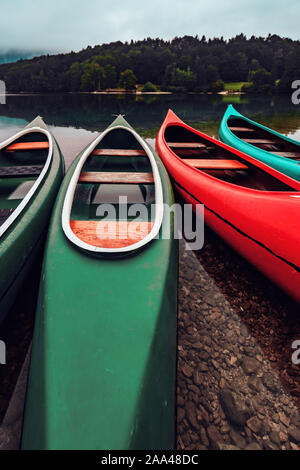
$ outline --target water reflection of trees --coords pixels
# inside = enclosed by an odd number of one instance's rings
[[[28,95],[7,95],[6,105],[1,106],[1,114],[7,117],[31,120],[37,115],[41,115],[48,124],[58,126],[71,126],[77,128],[84,128],[92,131],[102,129],[112,121],[113,115],[124,114],[130,123],[137,128],[149,129],[159,127],[169,108],[173,109],[182,119],[189,123],[197,124],[204,129],[210,123],[216,129],[228,104],[233,103],[240,112],[261,122],[282,131],[299,129],[300,125],[300,108],[292,104],[289,96],[237,96],[195,94],[161,95],[134,95],[130,94],[116,95],[88,94],[70,94]]]

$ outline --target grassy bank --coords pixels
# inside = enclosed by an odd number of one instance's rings
[[[225,91],[234,92],[241,92],[244,85],[248,86],[251,84],[248,82],[229,82],[224,84],[224,89]]]

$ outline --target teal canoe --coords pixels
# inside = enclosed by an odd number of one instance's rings
[[[37,310],[22,440],[22,449],[171,449],[174,445],[175,404],[176,327],[178,251],[177,241],[173,237],[161,237],[162,230],[169,229],[173,233],[173,218],[168,217],[166,208],[173,204],[173,193],[167,173],[158,156],[122,117],[121,115],[79,155],[68,170],[55,205],[47,242]],[[131,215],[137,208],[142,214],[138,220]],[[115,209],[115,220],[111,215],[110,210]],[[124,211],[125,198],[129,209]]]
[[[63,160],[57,143],[45,124],[40,117],[38,117],[22,130],[0,144],[0,263],[2,272],[0,278],[0,321],[2,321],[18,295],[22,295],[22,284],[29,272],[34,260],[40,251],[46,235],[46,231],[50,218],[52,208],[59,189],[63,174]]]
[[[294,140],[241,115],[232,105],[229,105],[221,121],[219,132],[220,139],[227,144],[259,160],[273,168],[299,181],[300,181],[300,143]]]

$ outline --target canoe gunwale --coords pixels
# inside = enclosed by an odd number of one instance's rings
[[[0,227],[0,239],[8,229],[13,223],[21,214],[29,203],[32,198],[37,191],[43,180],[49,168],[53,158],[53,148],[54,148],[52,136],[49,131],[38,126],[32,126],[34,127],[29,127],[22,130],[16,134],[0,143],[0,151],[6,147],[13,142],[19,138],[27,134],[34,132],[38,132],[44,134],[47,138],[49,142],[49,148],[47,157],[45,163],[41,172],[31,188],[26,195],[22,200],[17,207],[8,218]]]
[[[66,192],[61,217],[62,226],[65,236],[76,246],[82,250],[96,254],[117,254],[128,253],[139,249],[154,239],[159,233],[162,223],[164,210],[163,209],[163,192],[161,179],[155,158],[151,149],[141,136],[133,129],[124,125],[114,125],[109,127],[100,134],[87,148],[83,153],[75,169]],[[141,240],[128,246],[119,248],[103,248],[88,244],[77,237],[71,228],[70,223],[70,216],[75,192],[83,166],[86,161],[96,147],[108,133],[118,129],[121,129],[131,133],[142,147],[145,151],[151,165],[153,174],[155,190],[155,203],[156,207],[154,224],[150,232]]]

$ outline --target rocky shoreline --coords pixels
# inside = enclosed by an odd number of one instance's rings
[[[300,338],[300,322],[294,315],[299,308],[259,274],[210,231],[206,229],[206,240],[204,248],[197,253],[184,250],[185,241],[181,243],[179,279],[177,398],[177,448],[187,450],[226,449],[264,450],[300,450],[300,424],[298,391],[300,382],[299,374],[300,368],[292,365],[290,343],[292,335]]]

